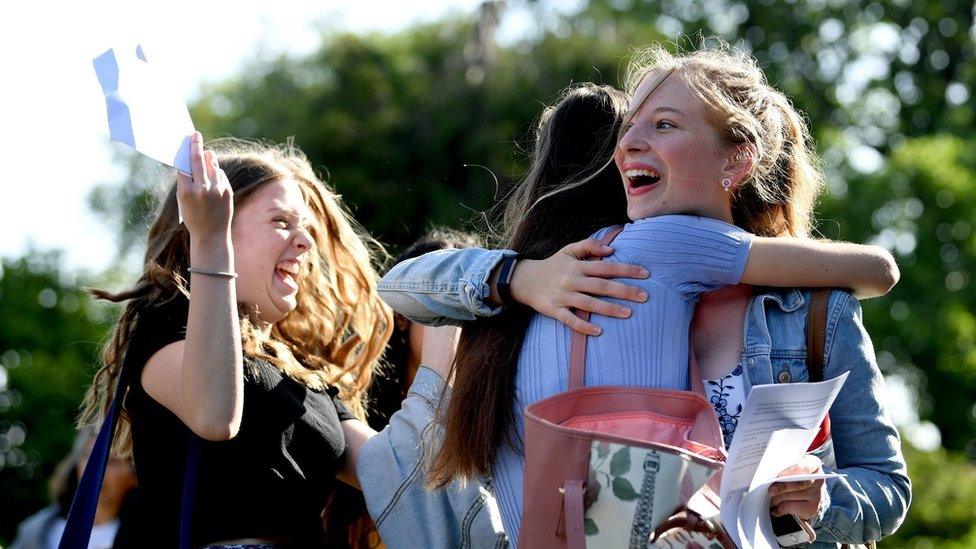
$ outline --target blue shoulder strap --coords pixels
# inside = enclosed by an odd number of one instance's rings
[[[118,384],[110,407],[101,427],[74,496],[62,537],[58,547],[62,549],[84,549],[88,548],[99,496],[107,464],[110,456],[114,434],[123,400],[130,383],[130,369],[127,358],[123,363]],[[180,516],[180,549],[189,549],[200,439],[191,433],[189,438]]]

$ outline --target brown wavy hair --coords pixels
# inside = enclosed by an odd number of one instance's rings
[[[612,156],[620,126],[628,107],[628,95],[609,86],[583,83],[564,89],[555,105],[545,109],[537,123],[531,164],[525,176],[508,195],[502,214],[501,244],[529,259],[545,259],[567,244],[585,238],[601,227],[627,222],[626,199]],[[496,448],[503,443],[517,445],[510,432],[515,391],[515,375],[518,356],[532,312],[521,308],[509,308],[497,316],[466,323],[462,330],[453,370],[454,382],[451,399],[441,402],[438,415],[446,430],[440,452],[434,455],[428,481],[437,487],[457,478],[470,478],[487,473]]]
[[[359,418],[365,419],[364,396],[393,328],[392,312],[378,296],[376,263],[387,258],[384,248],[357,225],[343,204],[339,195],[318,178],[305,155],[291,143],[274,145],[228,138],[207,143],[207,148],[215,151],[234,191],[234,201],[237,206],[264,185],[287,177],[297,182],[314,220],[308,228],[316,247],[299,276],[300,288],[296,309],[274,325],[266,336],[254,327],[243,307],[239,307],[244,354],[264,359],[295,380],[317,390],[329,385],[339,388],[341,398]],[[143,310],[182,294],[188,298],[189,232],[178,220],[175,177],[160,203],[148,234],[143,272],[133,287],[117,293],[94,289],[89,291],[97,298],[126,304],[102,352],[102,362],[85,397],[79,422],[83,426],[102,422],[118,383],[124,354],[133,328]],[[116,451],[128,457],[132,449],[128,418],[123,415],[115,440]]]

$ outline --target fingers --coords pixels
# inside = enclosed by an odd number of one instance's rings
[[[192,178],[178,171],[177,174],[177,186],[178,190],[184,192],[188,192],[192,186]]]
[[[801,519],[808,521],[812,519],[817,513],[819,505],[819,498],[816,499],[792,500],[781,502],[775,505],[771,505],[770,512],[773,516],[782,516],[788,514],[792,514]]]
[[[203,183],[203,187],[205,191],[209,190],[215,186],[218,178],[217,173],[219,169],[216,156],[214,152],[207,149],[204,153],[205,180]]]
[[[823,493],[824,479],[817,480],[776,483],[770,487],[770,493],[772,497],[770,503],[770,511],[775,516],[780,516],[791,513],[808,521],[817,513]]]
[[[585,259],[591,257],[603,257],[613,254],[613,249],[600,243],[597,239],[590,238],[565,246],[561,251],[564,253],[571,255],[577,259]]]
[[[631,310],[627,307],[604,301],[585,294],[576,294],[570,301],[570,305],[576,309],[615,318],[628,318],[631,314]]]
[[[566,325],[575,331],[586,335],[597,336],[601,334],[602,330],[597,326],[583,320],[569,309],[564,307],[558,309],[550,316],[560,322]]]
[[[584,274],[595,277],[608,278],[623,278],[646,279],[650,274],[647,269],[636,265],[606,261],[592,261],[584,264],[583,269]]]
[[[812,454],[805,454],[797,463],[781,471],[777,477],[783,477],[795,475],[822,473],[822,461],[816,456]],[[775,483],[774,487],[780,484],[789,484],[787,483]]]
[[[815,480],[808,480],[785,482],[777,482],[770,486],[769,493],[773,496],[793,492],[797,492],[809,489],[815,486],[818,486],[824,482],[822,478]]]
[[[611,280],[600,278],[586,278],[579,281],[577,285],[573,290],[583,293],[600,296],[616,298],[641,303],[647,301],[648,295],[646,291],[635,287]],[[612,314],[608,316],[620,316]],[[591,311],[604,313],[602,311]]]
[[[205,177],[206,170],[204,164],[204,156],[202,135],[198,132],[194,132],[191,137],[190,154],[190,159],[192,182],[197,185],[204,185]]]

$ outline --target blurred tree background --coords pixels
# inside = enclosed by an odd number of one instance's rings
[[[474,17],[417,25],[392,35],[327,34],[315,54],[254,62],[235,78],[210,85],[191,111],[196,125],[209,139],[224,135],[283,141],[292,137],[351,205],[358,220],[393,250],[411,241],[431,224],[481,228],[480,216],[524,170],[534,119],[566,84],[588,80],[617,86],[633,47],[665,40],[688,50],[716,35],[756,55],[773,85],[786,92],[809,117],[831,185],[818,210],[822,236],[884,245],[894,252],[902,268],[902,280],[888,297],[864,303],[865,318],[890,386],[904,389],[915,409],[898,410],[915,490],[910,518],[885,547],[976,547],[976,296],[971,278],[976,251],[976,108],[970,94],[976,84],[974,5],[955,0],[869,2],[860,0],[658,0],[590,0],[569,14],[545,1],[486,2]],[[56,255],[4,262],[0,285],[0,473],[0,543],[11,538],[18,519],[44,505],[44,481],[70,444],[71,416],[90,377],[111,309],[93,305],[79,291],[81,278],[60,272]],[[122,233],[119,261],[138,255],[159,178],[145,161],[129,157],[131,175],[125,183],[101,186],[92,196],[92,206]],[[510,9],[531,20],[530,31],[515,41],[498,41],[498,24]],[[84,279],[121,287],[120,273]]]

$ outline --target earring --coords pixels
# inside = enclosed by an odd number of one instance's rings
[[[725,192],[729,192],[732,185],[731,179],[727,178],[726,178],[721,181],[721,185],[723,188]]]

